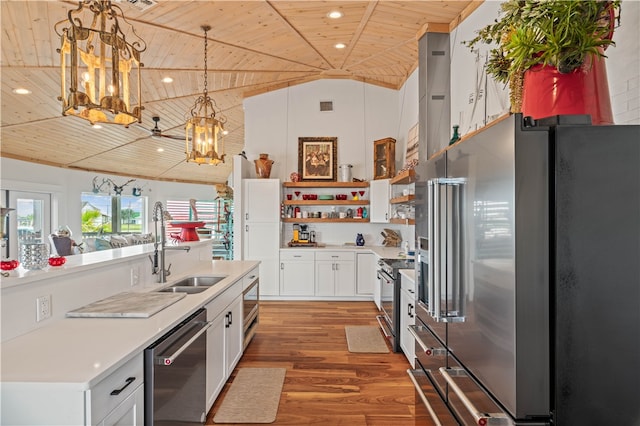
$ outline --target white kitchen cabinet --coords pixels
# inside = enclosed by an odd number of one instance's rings
[[[243,184],[243,215],[244,229],[242,242],[243,248],[243,260],[260,260],[260,290],[262,296],[279,296],[279,276],[280,220],[280,182],[276,179],[244,179]]]
[[[277,179],[245,179],[243,182],[244,186],[243,191],[243,197],[244,219],[248,222],[278,222],[280,219],[280,181]]]
[[[315,255],[313,251],[301,250],[292,251],[283,249],[280,253],[280,294],[286,296],[314,296],[315,288]]]
[[[140,385],[135,389],[133,393],[126,398],[122,403],[106,416],[102,422],[98,423],[99,426],[142,426],[144,421],[144,386]]]
[[[390,198],[390,179],[379,179],[370,181],[370,223],[388,223],[390,219],[390,206],[389,202]]]
[[[315,268],[316,272],[315,287],[315,296],[354,296],[356,291],[355,284],[355,252],[347,252],[317,251]]]
[[[372,253],[356,253],[356,294],[364,296],[373,296],[375,286],[377,282],[376,273],[376,260],[377,256]]]
[[[207,331],[207,372],[206,383],[207,411],[209,411],[241,356],[243,349],[243,333],[242,296],[243,280],[239,281],[206,305],[207,313],[207,320],[213,324]]]
[[[415,297],[415,285],[413,281],[406,276],[401,274],[400,307],[400,345],[406,357],[413,368],[415,368],[415,340],[413,336],[409,331],[409,325],[415,325],[415,308],[416,304]]]

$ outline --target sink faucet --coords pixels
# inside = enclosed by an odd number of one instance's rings
[[[154,229],[154,252],[153,257],[149,255],[152,265],[152,274],[158,275],[158,283],[165,283],[167,278],[170,274],[171,263],[165,269],[165,250],[184,250],[188,252],[191,247],[189,246],[178,246],[168,247],[166,244],[165,219],[170,220],[171,218],[170,214],[165,210],[161,202],[159,201],[155,203],[153,210],[153,219],[155,224]],[[158,232],[158,222],[160,222],[160,232]],[[159,245],[161,250],[158,250]]]

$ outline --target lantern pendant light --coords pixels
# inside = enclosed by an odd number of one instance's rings
[[[223,135],[224,130],[223,126],[226,120],[220,112],[216,118],[215,103],[208,94],[207,87],[207,51],[208,45],[207,32],[212,28],[206,24],[200,27],[204,32],[204,90],[202,96],[198,97],[191,111],[185,127],[186,131],[186,161],[201,164],[217,165],[225,162]]]
[[[107,0],[82,0],[77,9],[68,11],[68,19],[56,23],[54,29],[61,38],[61,47],[56,51],[60,54],[61,66],[61,94],[58,98],[62,103],[62,114],[76,116],[87,120],[92,124],[100,123],[117,124],[127,127],[132,123],[141,121],[143,107],[141,97],[141,81],[140,72],[143,65],[140,57],[146,46],[145,41],[138,37],[134,29],[126,20],[121,8]],[[127,41],[122,24],[127,24],[129,29],[126,34],[135,38],[133,42]]]

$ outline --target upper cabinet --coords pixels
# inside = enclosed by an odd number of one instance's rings
[[[396,140],[390,137],[374,141],[374,163],[373,167],[374,171],[374,179],[384,179],[393,177],[395,174],[395,148]]]
[[[370,221],[374,223],[388,223],[390,218],[390,206],[389,202],[390,194],[390,179],[380,179],[378,180],[374,180],[370,182],[370,201],[371,205],[370,214]]]
[[[280,209],[279,205],[280,183],[279,179],[245,179],[244,182],[243,206],[244,220],[248,222],[278,222]]]

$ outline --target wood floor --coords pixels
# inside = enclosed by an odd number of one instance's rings
[[[206,425],[215,425],[213,417],[239,368],[248,367],[285,367],[287,371],[279,406],[277,418],[273,425],[306,425],[391,426],[414,425],[414,388],[406,372],[411,367],[402,353],[374,354],[357,354],[348,352],[344,329],[345,325],[377,325],[375,305],[371,302],[285,302],[265,301],[260,304],[260,325],[257,333],[213,407],[208,416]]]

